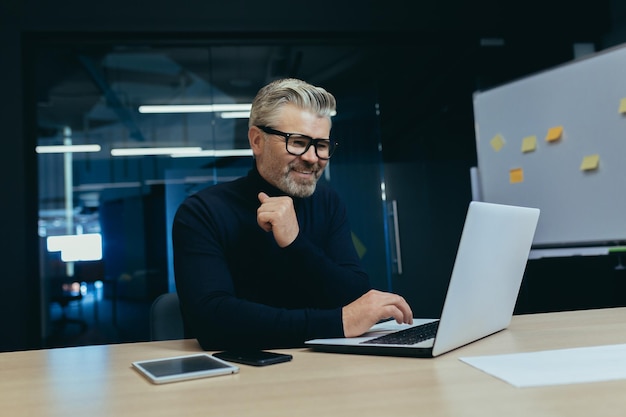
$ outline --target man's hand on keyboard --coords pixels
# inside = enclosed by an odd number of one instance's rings
[[[342,309],[342,314],[344,333],[345,337],[354,337],[362,335],[372,326],[382,319],[391,318],[395,319],[397,323],[403,323],[412,324],[413,320],[413,314],[410,307],[403,297],[396,294],[374,290],[371,290],[362,296]]]

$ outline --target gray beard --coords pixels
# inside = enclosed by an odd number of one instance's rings
[[[286,188],[281,190],[284,191],[288,194],[294,197],[303,198],[311,196],[314,192],[316,188],[316,182],[312,184],[299,184],[287,178],[286,178],[282,185]]]
[[[290,178],[288,174],[280,178],[279,183],[280,181],[279,188],[284,192],[293,197],[303,198],[311,196],[315,191],[317,182],[321,175],[321,171],[316,177],[314,182],[310,183],[300,183]]]

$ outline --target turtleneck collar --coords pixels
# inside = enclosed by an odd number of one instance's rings
[[[250,182],[251,187],[256,190],[257,193],[262,191],[272,197],[281,196],[287,196],[288,194],[272,185],[266,180],[262,177],[257,168],[255,161],[253,166],[248,173],[248,178]]]
[[[255,159],[253,166],[248,173],[247,177],[252,191],[255,193],[255,197],[261,191],[266,193],[271,197],[286,196],[290,195],[279,189],[270,183],[262,177],[257,168]],[[291,196],[295,203],[303,198]]]

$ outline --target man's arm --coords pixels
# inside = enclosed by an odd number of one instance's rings
[[[360,336],[381,319],[393,318],[399,323],[412,323],[413,313],[403,297],[395,294],[373,290],[366,292],[366,277],[351,277],[349,265],[332,265],[337,260],[330,260],[328,254],[319,251],[312,247],[307,247],[305,242],[300,249],[304,261],[293,267],[319,268],[319,274],[322,278],[325,290],[324,298],[345,304],[352,301],[342,309],[343,330],[346,337]],[[288,197],[271,198],[264,193],[259,193],[258,197],[261,205],[257,211],[257,219],[259,226],[268,232],[272,232],[279,246],[284,248],[295,242],[294,246],[298,246],[298,224],[292,199]],[[337,215],[332,223],[328,225],[334,234],[330,237],[328,252],[332,254],[347,253],[346,261],[352,256],[354,260],[352,264],[356,270],[360,269],[354,252],[352,242],[348,240],[349,230],[344,206],[340,205],[335,211]],[[345,293],[349,289],[356,289],[361,296],[352,302],[355,293]],[[333,276],[333,271],[337,271],[337,276]]]
[[[236,348],[272,348],[301,346],[306,339],[322,337],[341,337],[343,333],[340,305],[326,309],[315,308],[285,309],[246,300],[236,296],[230,269],[225,259],[218,231],[219,226],[233,228],[220,223],[221,219],[216,221],[206,210],[206,205],[197,198],[187,204],[183,204],[176,215],[173,228],[174,262],[177,290],[181,300],[181,307],[186,325],[204,348],[210,350]],[[246,254],[242,254],[242,262],[246,262]]]
[[[232,230],[236,227],[223,218],[215,219],[210,213],[208,207],[215,207],[218,203],[193,199],[190,203],[182,205],[174,220],[173,233],[175,277],[185,322],[204,349],[211,350],[247,347],[257,349],[301,346],[305,340],[316,338],[341,337],[345,334],[353,335],[366,330],[381,318],[400,316],[375,301],[379,298],[367,294],[361,301],[360,297],[370,289],[367,276],[360,266],[351,239],[349,227],[345,221],[345,214],[342,210],[332,224],[331,247],[327,249],[333,257],[301,235],[283,251],[287,270],[294,270],[294,281],[306,275],[298,282],[299,290],[321,301],[315,308],[285,309],[249,301],[236,296],[230,269],[223,252],[223,230]],[[250,261],[247,253],[242,255],[242,262]],[[369,309],[366,315],[358,311],[363,308]]]

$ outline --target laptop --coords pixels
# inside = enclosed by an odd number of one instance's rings
[[[392,320],[377,324],[361,337],[308,340],[305,345],[315,350],[327,352],[418,357],[435,357],[504,329],[510,324],[532,243],[539,216],[539,209],[472,201],[468,209],[440,319],[414,319],[413,325],[399,324]]]

